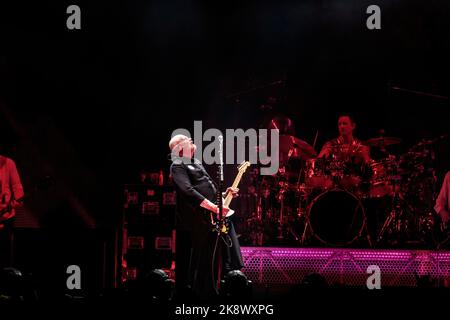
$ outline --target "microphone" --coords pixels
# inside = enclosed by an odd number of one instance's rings
[[[223,137],[221,134],[218,138],[219,144],[219,152],[218,150],[219,158],[219,169],[220,181],[223,182]]]

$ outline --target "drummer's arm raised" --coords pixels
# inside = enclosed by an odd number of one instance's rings
[[[322,157],[328,158],[331,152],[331,144],[330,142],[326,142],[323,146],[318,156],[318,158],[324,158]]]

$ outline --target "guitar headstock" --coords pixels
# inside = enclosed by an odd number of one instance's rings
[[[245,161],[238,166],[238,171],[243,173],[244,172],[248,169],[247,168],[252,164],[248,161]]]

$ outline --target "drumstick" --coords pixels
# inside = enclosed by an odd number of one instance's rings
[[[314,150],[315,148],[315,147],[317,140],[319,132],[317,129],[316,133],[312,147],[313,147]]]
[[[301,165],[300,170],[297,183],[297,187],[299,187],[302,173],[303,172],[303,168]],[[317,140],[319,132],[317,129],[316,133],[312,147],[313,147],[314,150],[315,148],[315,147]]]

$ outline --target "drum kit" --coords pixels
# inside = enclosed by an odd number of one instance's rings
[[[363,161],[359,149],[344,150],[342,145],[332,145],[332,157],[319,157],[314,147],[305,141],[293,135],[280,132],[280,169],[275,176],[259,176],[257,168],[251,176],[250,196],[246,198],[254,202],[250,209],[252,213],[245,221],[244,234],[248,234],[248,241],[253,245],[266,245],[283,244],[340,246],[359,245],[371,247],[396,244],[400,245],[410,243],[427,243],[432,237],[434,218],[432,211],[436,194],[435,185],[436,179],[433,167],[433,140],[424,140],[415,145],[406,153],[396,156],[386,150],[391,146],[400,144],[402,140],[395,137],[377,137],[360,142],[364,146],[379,150],[383,156],[378,160]]]

